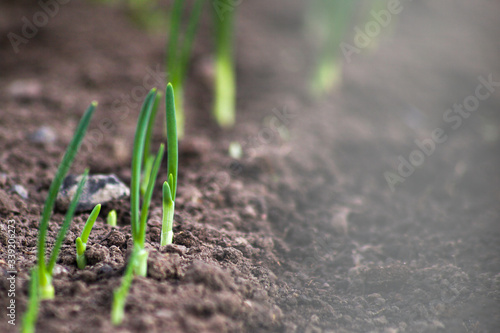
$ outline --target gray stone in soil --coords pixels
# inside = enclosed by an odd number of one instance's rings
[[[51,127],[47,126],[41,126],[33,133],[28,136],[29,141],[36,143],[49,144],[55,142],[57,138],[57,134],[55,132]]]
[[[31,79],[23,79],[21,80],[17,80],[9,84],[6,89],[8,93],[12,97],[20,99],[32,99],[39,98],[42,93],[42,85],[39,80]]]
[[[110,201],[123,198],[130,195],[130,190],[124,183],[119,180],[117,176],[113,174],[109,175],[104,175],[90,175],[88,178],[76,209],[76,212],[90,211],[98,204],[104,204]],[[72,199],[77,189],[81,176],[72,175],[68,175],[64,180],[58,195],[56,203],[58,209],[63,211],[67,210]]]
[[[26,199],[28,198],[28,191],[21,185],[15,184],[17,185],[13,185],[11,190],[15,193],[17,193],[21,198]]]

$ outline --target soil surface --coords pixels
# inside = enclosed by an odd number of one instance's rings
[[[187,126],[185,138],[180,142],[180,163],[173,246],[159,247],[162,210],[160,180],[154,194],[146,238],[150,252],[147,278],[135,278],[126,307],[127,317],[122,325],[114,328],[109,321],[113,290],[119,286],[131,245],[129,199],[106,204],[91,234],[87,254],[89,265],[84,271],[76,268],[74,243],[89,213],[77,214],[63,246],[54,279],[56,298],[42,302],[36,332],[500,332],[500,154],[500,87],[493,85],[475,111],[452,121],[445,119],[454,104],[470,102],[482,80],[500,81],[500,45],[498,19],[500,3],[493,0],[402,1],[402,9],[377,38],[378,47],[355,54],[345,66],[343,86],[320,100],[310,98],[305,87],[311,63],[311,40],[303,32],[304,1],[259,1],[241,1],[237,35],[238,120],[234,130],[220,131],[211,119],[211,34],[207,11],[196,44],[186,89]],[[61,6],[59,12],[15,53],[6,35],[10,32],[21,34],[24,16],[31,19],[41,8],[29,1],[2,1],[0,8],[0,270],[0,332],[16,332],[26,305],[29,269],[36,263],[37,227],[48,189],[81,114],[93,99],[100,103],[72,172],[114,173],[128,185],[133,135],[144,91],[154,85],[164,89],[164,34],[148,34],[132,24],[123,9],[76,0]],[[7,323],[6,308],[10,302],[7,257],[9,219],[14,221],[16,237],[16,328]],[[53,127],[57,138],[52,143],[35,143],[28,138],[42,125]],[[50,223],[48,243],[50,249],[65,214],[55,211]],[[238,161],[227,154],[230,142],[240,142],[244,154]],[[117,209],[119,227],[106,226],[104,218],[111,209]],[[401,158],[421,164],[413,170],[402,167],[404,177],[397,173]],[[22,185],[28,192],[27,199],[12,191],[13,185]],[[438,128],[447,141],[429,143]],[[398,180],[392,190],[385,177],[389,171]],[[155,134],[155,148],[164,140],[159,125]],[[165,166],[158,179],[167,179]],[[354,45],[353,35],[344,42]]]

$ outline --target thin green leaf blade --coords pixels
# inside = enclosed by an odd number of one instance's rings
[[[172,84],[168,83],[166,91],[166,110],[167,132],[167,137],[168,169],[167,171],[169,175],[172,175],[173,179],[170,185],[171,189],[172,196],[172,200],[175,201],[176,195],[177,182],[178,170],[178,144],[177,129],[175,109],[175,103],[174,90]]]
[[[192,12],[190,16],[186,33],[181,53],[181,61],[177,64],[179,68],[179,79],[180,85],[183,85],[186,74],[193,43],[196,36],[196,32],[198,28],[199,21],[203,8],[204,0],[197,0],[193,6]]]
[[[182,16],[182,12],[183,0],[175,0],[173,6],[171,13],[170,20],[171,25],[170,26],[168,46],[167,65],[167,71],[172,72],[175,65],[178,47],[177,46],[179,38],[180,24]]]
[[[38,281],[41,285],[45,285],[48,283],[46,274],[45,263],[45,241],[49,220],[54,207],[56,198],[64,178],[69,170],[80,147],[94,112],[97,106],[97,102],[92,102],[82,117],[72,139],[60,164],[53,181],[49,189],[49,193],[45,203],[39,226],[38,249],[38,272],[39,276]]]
[[[141,168],[143,160],[144,150],[144,144],[148,122],[156,95],[156,89],[152,89],[148,94],[143,104],[139,117],[135,135],[132,161],[131,190],[130,194],[131,202],[131,213],[132,235],[134,240],[136,240],[139,233],[140,213],[140,192],[141,172]]]
[[[71,223],[78,203],[81,195],[83,191],[83,188],[86,182],[89,170],[86,169],[80,181],[76,192],[71,202],[62,225],[51,253],[50,259],[47,266],[46,271],[52,277],[52,273],[63,242],[69,227]]]
[[[143,166],[146,164],[147,160],[151,154],[151,143],[153,135],[154,128],[156,117],[157,112],[159,108],[159,105],[163,96],[162,92],[157,92],[152,108],[150,118],[149,116],[148,126],[146,132],[146,136],[144,145],[144,149]]]
[[[161,144],[157,155],[154,162],[153,168],[151,172],[150,179],[146,193],[141,211],[141,217],[139,238],[142,245],[144,242],[145,234],[147,222],[148,212],[149,214],[149,208],[152,196],[158,173],[164,153],[164,146],[165,145]]]

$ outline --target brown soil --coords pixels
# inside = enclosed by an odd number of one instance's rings
[[[243,1],[240,7],[238,34],[238,123],[232,131],[220,131],[210,118],[211,95],[209,63],[211,48],[209,23],[203,23],[186,89],[188,117],[186,137],[180,144],[180,170],[173,245],[159,248],[161,220],[161,195],[159,185],[155,192],[147,233],[150,255],[147,278],[135,278],[126,307],[127,317],[123,325],[114,328],[109,321],[113,289],[119,286],[131,245],[129,206],[127,200],[106,204],[90,237],[88,252],[89,265],[84,271],[76,268],[74,242],[88,214],[76,215],[62,250],[55,279],[56,299],[42,302],[37,332],[490,332],[500,330],[500,298],[499,157],[500,93],[496,91],[455,131],[442,118],[445,111],[474,93],[480,75],[500,80],[498,25],[496,21],[500,7],[496,1],[420,1],[407,2],[394,28],[381,38],[379,48],[368,54],[356,55],[346,67],[343,88],[318,102],[309,98],[303,87],[308,71],[310,41],[302,34],[303,1],[289,1]],[[27,1],[5,1],[0,4],[0,202],[1,332],[14,332],[5,315],[8,302],[7,259],[8,219],[15,220],[17,259],[16,320],[18,328],[26,305],[28,271],[36,262],[37,224],[50,183],[82,112],[93,99],[100,103],[72,172],[115,173],[126,183],[130,183],[130,154],[139,106],[125,106],[121,97],[139,92],[150,68],[163,68],[164,35],[149,35],[132,25],[122,10],[81,1],[68,3],[16,54],[12,49],[6,33],[22,31],[22,16],[32,17],[40,8]],[[443,127],[450,137],[392,193],[383,172],[397,170],[399,154],[406,158],[436,127]],[[43,124],[54,127],[59,138],[52,144],[33,144],[26,138]],[[227,155],[230,141],[241,142],[245,154],[238,162]],[[48,244],[52,244],[64,215],[56,211],[50,223]],[[110,209],[118,210],[119,227],[109,228],[102,218]],[[10,190],[17,183],[30,192],[25,200]],[[290,135],[290,141],[281,138],[273,125],[280,123]],[[12,92],[12,83],[20,79],[25,93]],[[160,126],[155,137],[155,146],[163,139]],[[166,179],[166,168],[161,169],[159,179]]]

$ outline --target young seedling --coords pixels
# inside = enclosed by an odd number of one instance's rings
[[[215,1],[214,6],[214,16],[216,45],[215,64],[215,85],[214,108],[214,115],[216,120],[221,127],[233,127],[235,120],[236,80],[234,67],[233,50],[234,25],[236,8],[232,1]]]
[[[167,46],[167,61],[166,65],[170,75],[170,80],[176,92],[175,99],[176,104],[178,135],[182,138],[184,134],[184,103],[183,99],[184,83],[186,77],[189,59],[191,54],[192,45],[195,37],[204,2],[203,0],[196,0],[193,6],[189,19],[183,42],[180,47],[180,28],[183,10],[184,0],[175,0],[172,8],[170,22],[169,40]]]
[[[111,210],[108,214],[107,220],[107,224],[111,226],[116,227],[117,225],[117,214],[115,210]]]
[[[173,237],[173,220],[175,208],[175,203],[177,183],[178,163],[178,143],[176,123],[175,98],[173,86],[169,83],[167,86],[166,95],[166,112],[168,155],[168,181],[165,181],[163,185],[163,216],[161,238],[160,246],[164,246],[172,243]]]
[[[35,327],[39,310],[39,301],[40,303],[38,292],[38,270],[36,266],[31,270],[31,275],[29,291],[29,300],[27,305],[27,309],[23,317],[21,331],[23,333],[35,333]]]
[[[311,78],[310,85],[312,94],[318,97],[332,89],[336,86],[341,83],[343,56],[340,46],[344,38],[351,19],[354,1],[345,1],[341,2],[328,0],[316,0],[310,2],[310,8],[306,22],[310,30],[310,34],[314,36],[319,42],[315,65]]]
[[[155,157],[151,150],[151,143],[153,135],[154,128],[156,116],[160,102],[161,102],[162,94],[158,92],[155,99],[151,112],[146,133],[144,148],[143,166],[144,170],[142,174],[141,189],[141,195],[143,199],[149,183],[149,179]]]
[[[83,116],[77,128],[74,136],[68,147],[49,190],[49,192],[39,224],[38,253],[38,294],[41,299],[50,299],[54,298],[54,288],[52,284],[52,274],[59,252],[61,246],[72,219],[81,193],[83,189],[83,185],[87,178],[88,170],[86,170],[79,184],[78,189],[70,205],[65,218],[58,235],[48,262],[45,257],[46,237],[49,222],[54,206],[57,194],[65,176],[69,170],[80,146],[91,119],[96,107],[97,103],[93,102]]]
[[[156,96],[156,89],[152,89],[146,98],[139,116],[134,142],[134,147],[132,161],[131,200],[131,211],[133,246],[132,252],[120,287],[114,291],[111,316],[112,323],[117,326],[123,321],[125,304],[133,278],[134,274],[141,276],[146,276],[147,270],[147,261],[148,253],[144,248],[147,217],[153,191],[159,169],[164,152],[164,144],[160,146],[159,151],[153,163],[148,184],[143,201],[142,209],[140,209],[139,190],[140,185],[141,163],[143,158],[147,126],[149,118],[151,115],[152,104]],[[167,88],[167,100],[169,95],[169,88],[171,93],[172,88],[170,84]],[[174,111],[174,121],[175,119],[175,108]],[[173,94],[171,97],[173,102]]]
[[[89,236],[95,222],[99,214],[101,208],[101,204],[97,204],[94,208],[89,216],[83,229],[80,237],[77,238],[75,242],[76,244],[77,255],[76,256],[77,264],[78,268],[83,270],[86,266],[87,262],[85,255],[86,245]]]
[[[148,123],[156,96],[156,89],[152,89],[148,94],[145,100],[140,113],[136,129],[132,159],[131,198],[131,217],[132,235],[134,247],[134,251],[136,251],[136,260],[133,261],[134,267],[134,271],[137,275],[146,276],[147,270],[147,263],[148,253],[144,246],[145,242],[145,234],[150,203],[159,168],[164,154],[164,145],[162,144],[154,161],[152,169],[150,174],[149,181],[143,200],[142,209],[140,206],[140,190],[141,170],[144,154],[144,148]]]

